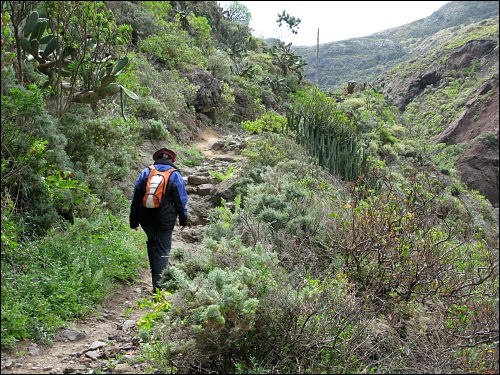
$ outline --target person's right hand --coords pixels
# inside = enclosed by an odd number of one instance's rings
[[[180,229],[182,231],[187,227],[185,226],[181,226]]]
[[[134,227],[136,228],[131,228],[136,231],[138,230],[138,227]]]

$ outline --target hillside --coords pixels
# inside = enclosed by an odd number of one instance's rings
[[[498,16],[499,8],[497,1],[452,1],[441,8],[430,16],[412,23],[383,31],[364,37],[320,44],[319,61],[319,67],[320,87],[325,90],[332,90],[346,85],[349,81],[370,82],[379,74],[388,70],[392,67],[415,56],[436,45],[439,41],[451,38],[465,25]],[[316,60],[316,46],[306,47],[296,46],[295,50],[297,54],[301,55],[308,64],[305,76],[313,82],[315,78]]]
[[[498,150],[499,132],[498,113],[498,17],[461,27],[454,35],[409,61],[399,65],[379,77],[375,83],[382,91],[403,113],[407,128],[415,139],[426,139],[437,144],[442,143],[463,149],[455,156],[454,162],[462,179],[470,188],[475,189],[486,196],[497,207],[499,200],[498,169],[499,165]]]

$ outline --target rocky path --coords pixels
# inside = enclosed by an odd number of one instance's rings
[[[23,341],[7,352],[2,353],[1,372],[7,374],[51,374],[136,373],[152,372],[150,365],[142,360],[139,349],[139,339],[137,335],[137,320],[148,311],[148,307],[140,310],[139,303],[149,296],[151,285],[150,269],[142,269],[138,279],[132,284],[119,284],[118,291],[105,302],[96,313],[82,321],[74,321],[68,329],[59,330],[51,347]],[[246,141],[234,136],[223,136],[212,129],[208,128],[201,132],[195,144],[208,160],[198,167],[181,168],[190,198],[189,206],[191,225],[182,232],[176,227],[173,236],[172,250],[179,249],[189,250],[198,244],[207,225],[207,212],[218,203],[221,197],[228,199],[227,186],[219,181],[208,172],[215,170],[225,174],[241,157],[238,152],[245,147]]]

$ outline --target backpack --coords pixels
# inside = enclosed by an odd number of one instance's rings
[[[167,185],[171,174],[175,171],[177,171],[177,169],[172,168],[166,171],[161,171],[157,170],[155,166],[149,166],[150,171],[146,186],[145,194],[142,201],[143,207],[148,208],[156,208],[160,207],[163,198],[165,194]]]

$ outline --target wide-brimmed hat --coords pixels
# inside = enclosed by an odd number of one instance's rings
[[[153,156],[153,160],[155,161],[163,154],[167,154],[171,157],[173,162],[175,162],[176,158],[176,156],[175,152],[166,148],[162,148],[154,153]]]

